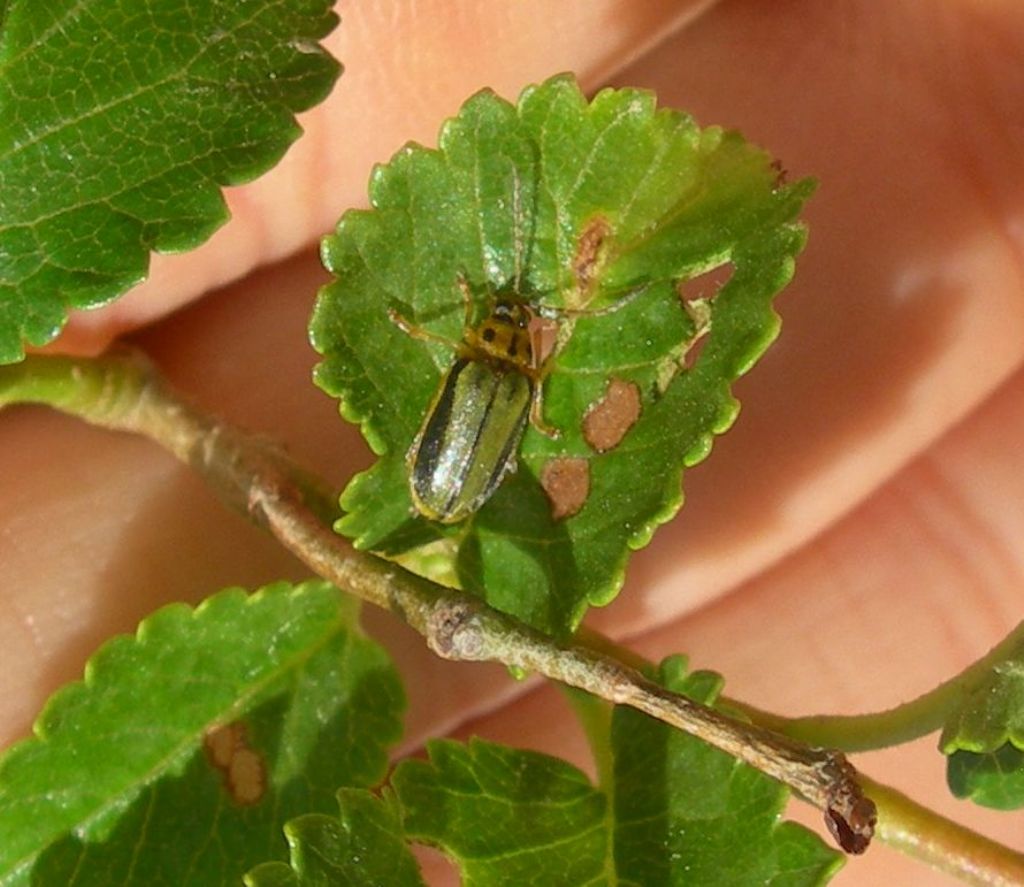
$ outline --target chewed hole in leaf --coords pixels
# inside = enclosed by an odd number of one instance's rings
[[[711,330],[711,319],[714,301],[722,289],[735,272],[732,262],[725,262],[706,272],[684,279],[677,284],[677,289],[684,308],[692,326],[691,338],[685,345],[679,361],[681,368],[687,369],[695,365],[707,341],[707,335]]]
[[[684,303],[700,300],[713,300],[733,275],[735,269],[732,262],[723,262],[710,270],[681,280],[677,285],[677,290]]]
[[[428,873],[436,873],[436,883],[443,884],[459,884],[459,869],[455,859],[444,852],[439,848],[427,843],[415,842],[409,846],[420,867],[421,871]]]
[[[535,362],[538,366],[542,366],[551,356],[557,344],[559,331],[559,323],[553,319],[535,315],[530,323],[529,330],[533,343]]]

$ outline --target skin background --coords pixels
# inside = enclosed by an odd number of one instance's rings
[[[589,622],[651,657],[686,651],[695,666],[721,670],[731,695],[786,714],[883,709],[925,691],[978,657],[1020,620],[1024,569],[1024,482],[1018,467],[1024,419],[1024,217],[1022,93],[1024,14],[1016,3],[723,2],[668,5],[656,2],[423,3],[341,3],[342,26],[329,43],[348,68],[328,102],[302,119],[307,134],[270,175],[228,194],[235,218],[199,251],[154,260],[152,280],[104,311],[76,316],[59,346],[89,353],[124,331],[199,405],[286,442],[294,455],[339,486],[371,459],[356,431],[337,419],[336,404],[307,383],[314,359],[304,333],[314,291],[325,278],[311,245],[348,206],[363,206],[369,169],[411,138],[433,144],[440,121],[483,84],[512,99],[526,83],[572,68],[588,90],[608,83],[656,88],[661,103],[690,110],[700,122],[733,126],[780,157],[793,176],[812,174],[822,182],[806,213],[811,235],[793,283],[780,300],[782,338],[737,389],[744,410],[707,462],[686,475],[687,507],[631,561],[625,590]],[[46,695],[77,676],[95,646],[170,600],[198,601],[224,586],[303,577],[303,568],[238,516],[226,513],[189,471],[147,442],[100,432],[42,409],[7,411],[0,422],[0,561],[5,579],[0,610],[0,741],[23,737]],[[558,753],[588,768],[581,738],[558,693],[531,682],[513,684],[499,667],[439,663],[413,634],[384,614],[367,613],[367,623],[394,653],[411,698],[404,749],[415,750],[429,734],[480,735]],[[1024,850],[1020,814],[992,814],[947,797],[933,736],[909,747],[856,759],[865,771],[965,823]],[[835,879],[838,885],[955,884],[877,845]],[[446,883],[435,857],[431,883]]]

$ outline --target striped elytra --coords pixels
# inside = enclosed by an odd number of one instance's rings
[[[457,358],[447,371],[407,456],[411,497],[416,510],[428,519],[447,524],[460,522],[478,510],[491,497],[506,476],[516,468],[519,445],[529,419],[538,381],[529,326],[532,315],[525,305],[507,300],[497,301],[491,314],[477,328],[468,328],[463,342],[459,345]]]

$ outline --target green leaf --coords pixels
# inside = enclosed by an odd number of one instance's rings
[[[697,885],[808,885],[825,883],[840,867],[844,858],[799,824],[779,820],[789,794],[783,786],[728,755],[629,708],[618,707],[613,717],[615,847],[619,873],[625,883]],[[722,688],[722,677],[706,671],[687,675],[685,658],[673,657],[663,661],[658,678],[665,687],[707,704],[714,704]]]
[[[136,635],[114,638],[87,663],[85,681],[62,689],[50,701],[35,726],[36,737],[13,747],[0,763],[0,885],[215,884],[236,882],[247,869],[262,860],[286,858],[283,823],[300,813],[335,811],[337,786],[370,786],[385,775],[388,747],[399,737],[403,690],[385,653],[357,629],[357,605],[330,585],[316,582],[294,587],[281,583],[249,596],[239,589],[219,593],[194,610],[184,605],[168,606],[143,622]]]
[[[460,866],[463,887],[520,887],[525,884],[542,884],[553,887],[611,883],[607,879],[608,834],[605,797],[592,786],[586,776],[568,763],[549,756],[471,739],[467,745],[445,740],[428,743],[429,761],[403,761],[391,779],[405,814],[405,830],[412,839],[438,846]]]
[[[598,754],[612,757],[611,784],[596,789],[582,773],[563,761],[533,752],[519,751],[474,739],[465,745],[447,741],[429,744],[430,761],[403,761],[391,779],[405,814],[405,828],[410,837],[439,847],[459,865],[465,887],[533,884],[558,885],[687,885],[770,885],[793,887],[825,883],[841,864],[842,857],[801,826],[779,820],[788,793],[782,786],[729,756],[630,709],[617,708]],[[722,683],[719,676],[700,672],[685,678],[682,659],[667,660],[660,675],[665,685],[705,702],[714,702]]]
[[[291,850],[291,865],[279,862],[262,864],[251,871],[244,880],[249,887],[375,887],[424,887],[415,859],[406,844],[398,810],[394,803],[378,798],[365,790],[343,789],[337,794],[341,812],[339,818],[313,813],[293,820],[284,828]]]
[[[300,131],[293,113],[311,107],[327,94],[341,69],[316,43],[338,22],[329,0],[196,0],[185,4],[160,0],[113,0],[97,5],[63,0],[10,0],[4,7],[0,37],[0,364],[22,357],[22,339],[40,346],[55,337],[71,307],[97,307],[145,278],[149,251],[176,252],[197,246],[228,218],[219,187],[248,181],[274,165]]]
[[[342,415],[357,423],[380,460],[345,489],[338,531],[421,572],[441,556],[458,584],[497,607],[547,631],[564,632],[575,626],[589,604],[606,604],[620,588],[629,551],[647,544],[654,529],[679,510],[681,470],[706,456],[713,436],[729,427],[738,410],[729,385],[751,366],[778,332],[772,297],[789,279],[805,233],[795,219],[813,184],[784,185],[770,157],[732,132],[698,127],[683,113],[657,109],[650,93],[631,89],[601,91],[588,105],[573,80],[563,75],[526,90],[515,106],[486,91],[472,98],[443,129],[437,151],[410,144],[374,173],[370,188],[371,211],[348,211],[322,248],[325,263],[338,279],[322,290],[311,325],[312,342],[324,358],[317,370],[317,384],[340,399]],[[521,299],[533,307],[591,313],[561,315],[562,346],[545,363],[543,417],[561,433],[555,441],[529,426],[521,444],[517,471],[465,522],[446,527],[414,514],[405,460],[453,358],[454,348],[410,336],[395,325],[388,310],[454,344],[464,337],[460,276],[469,283],[477,322],[490,311],[496,293]],[[711,331],[693,365],[684,370],[683,356],[699,331],[677,290],[682,284],[715,268],[732,271],[720,289],[705,281],[701,291],[710,303]],[[541,483],[553,469],[564,467],[583,475],[589,485],[574,504]],[[583,419],[611,392],[606,408],[614,434],[599,435]],[[629,404],[640,408],[639,418],[629,426]]]
[[[1005,656],[993,663],[986,676],[972,684],[947,722],[940,739],[940,748],[947,757],[947,781],[954,796],[971,799],[980,805],[1002,809],[1024,808],[1024,631],[1018,630],[1019,638],[1007,647]]]
[[[1024,752],[1014,744],[1007,743],[990,752],[981,753],[955,750],[949,757],[947,764],[947,782],[953,794],[960,798],[969,798],[979,805],[1000,810],[1012,810],[1024,807]]]

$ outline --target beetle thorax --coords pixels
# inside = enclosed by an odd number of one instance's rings
[[[519,367],[530,367],[532,363],[532,341],[529,326],[533,316],[524,304],[502,300],[497,302],[491,314],[478,326],[467,334],[466,343],[475,354],[485,358],[513,364]]]

